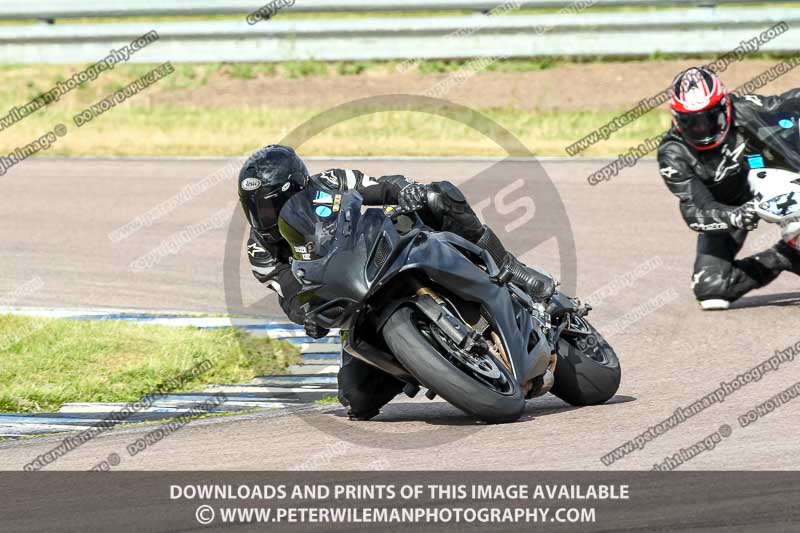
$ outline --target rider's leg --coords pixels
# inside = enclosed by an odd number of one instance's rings
[[[702,308],[706,310],[727,309],[731,303],[750,291],[765,286],[775,280],[782,271],[791,271],[800,274],[800,255],[782,241],[767,250],[739,260],[733,259],[743,246],[747,232],[739,231],[733,233],[715,234],[700,234],[698,238],[697,251],[693,279],[693,290]]]
[[[292,322],[302,325],[305,317],[302,305],[299,295],[301,288],[299,283],[292,273],[291,269],[286,267],[280,267],[280,271],[271,281],[267,282],[269,287],[277,293],[279,298],[279,304],[286,315]]]
[[[402,391],[404,383],[376,368],[358,359],[352,357],[346,353],[342,353],[342,365],[337,376],[338,382],[338,399],[348,410],[348,414],[352,419],[361,420],[367,420],[379,414],[381,408]]]
[[[488,251],[498,265],[507,269],[513,281],[520,286],[536,300],[545,300],[552,296],[555,286],[553,279],[546,273],[525,265],[507,250],[494,232],[482,224],[459,189],[449,182],[436,182],[431,185],[431,193],[428,199],[427,209],[421,213],[426,221],[431,220],[432,226],[458,234]]]
[[[538,301],[548,300],[553,294],[555,289],[555,283],[552,277],[547,273],[526,265],[519,261],[514,255],[507,251],[491,228],[485,226],[481,238],[475,243],[488,251],[498,265],[509,272],[513,282],[520,286],[533,298]]]

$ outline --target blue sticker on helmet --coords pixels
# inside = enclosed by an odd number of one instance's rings
[[[786,118],[782,119],[778,122],[779,126],[785,129],[789,129],[793,127],[794,125],[794,120],[790,118]]]
[[[320,217],[326,218],[332,214],[332,210],[330,207],[326,206],[319,206],[315,209],[315,213]]]
[[[753,155],[747,157],[748,164],[751,169],[759,169],[765,167],[763,156],[759,154],[760,155]]]

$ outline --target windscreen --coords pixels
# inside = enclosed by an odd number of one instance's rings
[[[338,193],[334,194],[315,188],[311,187],[296,194],[285,204],[281,211],[279,223],[280,232],[292,248],[293,258],[300,260],[313,260],[326,256],[333,244],[341,202],[342,195]]]
[[[774,111],[762,113],[756,118],[751,119],[754,123],[753,131],[759,140],[769,152],[771,157],[795,172],[800,171],[800,115],[793,109],[782,110],[778,109]]]

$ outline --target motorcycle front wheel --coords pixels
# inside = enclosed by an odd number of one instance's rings
[[[521,415],[525,406],[524,395],[510,371],[496,358],[490,354],[479,356],[466,352],[460,348],[423,314],[410,307],[402,307],[391,316],[384,327],[383,336],[390,349],[407,370],[424,386],[466,413],[488,423],[502,423],[516,421]]]
[[[572,317],[580,321],[579,328],[588,331],[589,335],[569,336],[563,335],[559,342],[557,351],[558,355],[553,386],[550,392],[567,403],[577,406],[584,406],[602,404],[614,396],[618,389],[621,378],[621,369],[618,357],[615,351],[596,329],[584,319]]]

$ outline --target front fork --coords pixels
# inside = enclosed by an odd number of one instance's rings
[[[558,325],[552,330],[554,346],[557,350],[558,342],[562,336],[570,337],[576,340],[577,346],[581,351],[588,352],[592,350],[597,344],[597,340],[584,318],[592,309],[592,306],[588,304],[583,304],[576,298],[569,298],[570,306],[560,306],[560,309],[556,316],[560,318]],[[561,295],[562,300],[561,305],[566,297]]]
[[[476,325],[467,324],[461,317],[454,314],[447,308],[447,301],[427,287],[419,287],[416,292],[418,307],[435,323],[461,348],[478,356],[493,355],[508,371],[513,373],[510,357],[497,333],[490,331],[493,346],[483,337],[490,325],[483,316]],[[554,383],[557,360],[556,350],[558,338],[564,328],[551,328],[549,315],[543,305],[534,303],[527,294],[510,284],[511,291],[529,305],[531,320],[537,320],[543,325],[551,336],[548,340],[552,348],[545,373],[529,380],[521,385],[525,398],[531,398],[543,395],[550,391]]]

